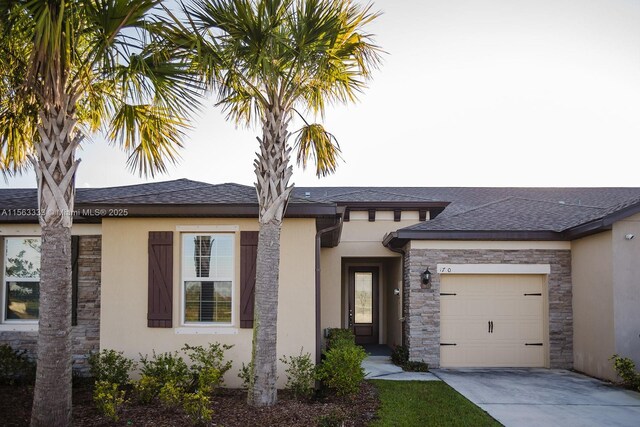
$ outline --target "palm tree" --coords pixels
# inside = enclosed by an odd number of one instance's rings
[[[339,157],[339,149],[334,137],[319,124],[306,122],[300,111],[323,116],[327,103],[354,101],[379,62],[380,52],[363,28],[378,16],[369,6],[361,7],[351,0],[196,0],[182,7],[186,20],[182,25],[175,19],[174,36],[192,50],[194,67],[198,68],[216,94],[218,102],[226,111],[230,120],[248,126],[260,123],[262,130],[255,166],[260,228],[257,254],[252,365],[252,385],[248,397],[249,403],[258,406],[274,405],[277,399],[276,380],[276,333],[281,226],[287,203],[293,187],[289,182],[292,175],[288,126],[294,115],[299,115],[305,124],[295,133],[298,164],[305,166],[311,157],[316,161],[318,177],[335,171]]]
[[[198,103],[198,85],[187,64],[175,56],[170,44],[160,36],[161,23],[156,15],[161,0],[0,0],[0,167],[5,175],[13,175],[33,166],[37,176],[39,219],[42,231],[38,359],[31,424],[53,426],[71,424],[71,227],[73,220],[75,177],[80,160],[76,158],[76,151],[86,136],[101,129],[108,141],[120,146],[130,154],[129,166],[145,175],[165,171],[167,163],[175,160],[188,117]]]

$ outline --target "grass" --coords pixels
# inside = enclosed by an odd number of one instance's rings
[[[497,421],[442,381],[395,381],[371,380],[379,392],[381,404],[377,414],[379,418],[371,425],[376,427],[393,426],[502,426]]]

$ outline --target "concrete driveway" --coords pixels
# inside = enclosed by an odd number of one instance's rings
[[[433,373],[507,427],[514,426],[560,426],[564,427],[575,426],[640,426],[640,393],[625,390],[577,373],[564,370],[531,369],[433,369]]]

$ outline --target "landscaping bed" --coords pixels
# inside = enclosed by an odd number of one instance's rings
[[[246,404],[246,391],[235,389],[218,389],[211,399],[212,423],[207,425],[228,427],[241,426],[313,426],[317,425],[330,426],[334,425],[357,426],[368,426],[375,415],[379,404],[376,389],[366,381],[353,399],[329,397],[321,397],[308,400],[295,400],[285,391],[279,391],[279,404],[270,408],[252,408]],[[80,426],[187,426],[191,424],[189,418],[179,409],[169,409],[158,403],[150,405],[138,405],[134,403],[127,403],[123,406],[119,421],[114,423],[99,413],[92,402],[92,385],[83,384],[74,388],[73,403],[73,426]],[[0,387],[0,426],[29,426],[33,386],[4,386]]]

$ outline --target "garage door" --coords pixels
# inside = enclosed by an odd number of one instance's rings
[[[455,275],[441,275],[441,367],[544,367],[545,363],[546,346],[544,342],[544,275]]]

